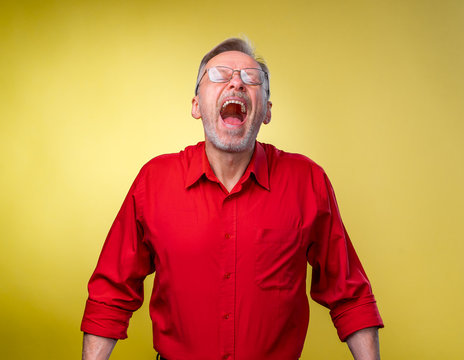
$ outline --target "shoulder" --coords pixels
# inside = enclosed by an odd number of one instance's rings
[[[145,176],[156,173],[162,173],[167,175],[173,172],[177,174],[181,171],[186,171],[189,163],[194,159],[201,158],[204,147],[204,142],[200,142],[197,144],[188,146],[184,149],[176,153],[169,153],[156,156],[147,162],[140,171],[140,174]]]
[[[324,169],[314,161],[307,156],[302,154],[289,152],[281,150],[270,144],[260,143],[266,154],[270,171],[291,171],[293,174],[301,172],[321,175],[325,174]]]
[[[145,194],[150,191],[158,189],[183,188],[186,176],[189,170],[190,164],[201,162],[202,152],[205,146],[201,143],[186,147],[185,149],[177,153],[162,154],[153,158],[143,165],[133,183],[133,191],[137,194]]]
[[[301,198],[308,198],[304,196],[312,196],[316,198],[318,203],[325,204],[330,184],[328,177],[324,169],[318,164],[307,156],[297,153],[287,152],[276,148],[275,146],[267,144],[262,144],[265,150],[268,160],[269,173],[271,186],[273,188],[281,188],[284,183],[286,191],[291,190]]]

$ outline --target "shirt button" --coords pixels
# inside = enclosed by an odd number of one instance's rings
[[[225,354],[224,356],[223,354],[223,359],[229,359],[230,358],[230,354]]]
[[[225,273],[224,276],[225,279],[229,279],[231,277],[231,273],[227,272],[229,273]]]
[[[230,317],[230,313],[226,313],[228,314],[224,314],[224,319],[229,319]]]
[[[226,233],[225,236],[226,239],[230,239],[231,235],[228,233]]]

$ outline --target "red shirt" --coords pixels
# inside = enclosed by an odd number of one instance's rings
[[[307,157],[278,150],[271,145],[257,143],[251,160],[241,179],[229,194],[210,168],[203,142],[178,153],[156,157],[144,166],[135,180],[109,233],[96,268],[89,282],[89,294],[81,328],[85,332],[106,337],[122,339],[127,337],[126,331],[132,312],[141,306],[143,299],[143,281],[146,275],[156,271],[149,309],[153,325],[154,348],[170,360],[266,359],[295,360],[300,356],[306,335],[309,313],[306,285],[307,261],[312,265],[311,297],[328,308],[341,340],[364,327],[383,326],[369,282],[342,223],[330,182],[322,169]]]

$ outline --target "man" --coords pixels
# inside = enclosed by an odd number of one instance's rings
[[[156,272],[150,304],[155,349],[167,360],[252,359],[298,359],[303,347],[309,316],[306,283],[307,261],[313,266],[311,293],[313,299],[328,307],[341,340],[346,340],[355,359],[380,359],[377,328],[383,326],[370,285],[343,226],[330,182],[322,169],[303,155],[286,153],[256,140],[261,124],[270,122],[272,105],[269,99],[269,71],[263,61],[257,59],[246,40],[228,39],[206,54],[200,65],[191,116],[203,121],[205,141],[176,154],[158,156],[145,165],[135,180],[109,233],[96,268],[89,283],[89,295],[81,328],[84,332],[83,359],[108,359],[117,339],[125,338],[129,317],[143,302],[143,281],[147,274]]]

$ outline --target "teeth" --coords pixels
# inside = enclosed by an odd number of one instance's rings
[[[241,112],[244,113],[246,112],[246,108],[244,103],[240,101],[236,100],[228,100],[223,104],[222,109],[223,109],[229,104],[233,103],[234,104],[240,105],[241,109]]]

